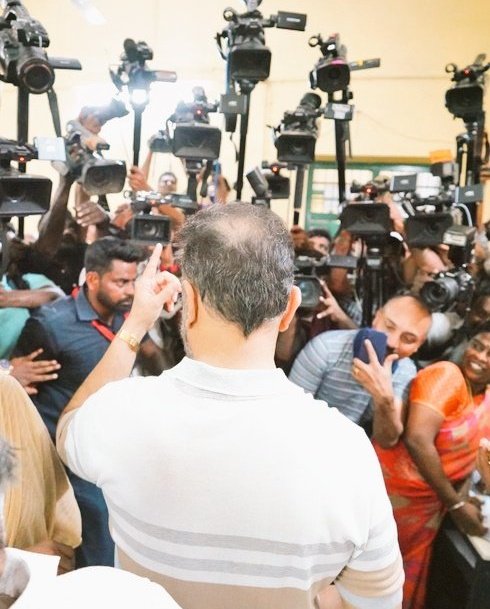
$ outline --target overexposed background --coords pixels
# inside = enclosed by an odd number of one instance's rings
[[[380,0],[263,0],[260,9],[266,17],[280,10],[307,13],[306,32],[266,29],[267,46],[272,50],[271,78],[255,87],[252,97],[245,169],[275,158],[275,150],[268,125],[278,125],[285,110],[293,110],[309,87],[309,73],[320,57],[319,48],[309,48],[307,42],[310,35],[339,33],[348,50],[348,61],[381,57],[381,68],[351,73],[351,89],[354,95],[355,115],[351,125],[352,147],[355,155],[426,157],[431,150],[448,148],[454,151],[456,135],[464,130],[463,121],[454,119],[444,106],[444,95],[450,84],[450,76],[443,71],[446,63],[453,62],[461,68],[473,61],[477,54],[490,51],[490,2],[486,0],[412,0],[408,2]],[[202,2],[91,0],[105,18],[105,25],[95,25],[88,22],[72,0],[25,0],[26,9],[48,30],[51,41],[48,54],[54,57],[77,57],[82,63],[83,71],[57,71],[55,85],[63,125],[77,115],[81,106],[107,103],[116,90],[109,77],[109,65],[118,65],[125,37],[146,41],[153,50],[155,58],[148,64],[151,69],[176,70],[178,77],[177,83],[154,83],[150,103],[143,116],[141,163],[147,151],[146,141],[165,121],[179,100],[191,101],[191,88],[198,83],[204,87],[210,101],[217,100],[224,91],[225,62],[219,57],[214,36],[226,26],[222,14],[227,5],[242,13],[246,5],[238,0],[210,0]],[[112,145],[107,157],[124,159],[129,164],[132,157],[132,116],[108,122],[101,134]],[[16,87],[2,83],[0,87],[0,135],[12,138],[16,137]],[[32,96],[29,137],[54,134],[46,95]],[[173,169],[179,176],[179,191],[185,191],[186,184],[180,161],[168,155],[159,155],[152,168],[151,181],[164,169]],[[232,184],[236,176],[235,147],[223,132],[221,159],[225,175]],[[332,155],[334,151],[333,122],[323,120],[316,155]],[[36,161],[29,164],[28,172],[48,175],[56,182],[56,172],[45,162]],[[211,123],[222,126],[221,115],[211,115]],[[110,196],[111,207],[121,200],[122,194]],[[273,202],[285,214],[287,203]],[[251,195],[246,179],[243,199]],[[233,137],[238,147],[238,133]]]

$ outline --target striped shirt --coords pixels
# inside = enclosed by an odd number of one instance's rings
[[[220,369],[186,358],[179,365],[157,377],[132,378],[106,385],[68,418],[57,445],[72,471],[102,487],[109,509],[111,530],[117,549],[117,560],[122,567],[161,583],[184,609],[270,609],[313,609],[316,594],[334,580],[344,599],[359,609],[392,609],[400,606],[403,575],[395,524],[376,455],[362,430],[288,381],[281,369],[247,370]]]
[[[352,377],[353,342],[358,330],[339,330],[323,332],[310,341],[306,345],[296,358],[289,376],[290,380],[319,399],[338,409],[344,415],[356,423],[364,423],[372,419],[372,404],[371,395]],[[410,383],[416,374],[416,366],[409,357],[398,360],[396,369],[392,377],[394,395],[404,402],[408,399],[408,395]]]

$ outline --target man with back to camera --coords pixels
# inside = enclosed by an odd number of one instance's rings
[[[431,314],[427,307],[418,297],[411,295],[400,295],[390,299],[376,312],[372,325],[373,329],[383,332],[387,335],[387,357],[381,365],[372,346],[368,340],[365,345],[369,358],[368,364],[354,357],[353,347],[355,338],[359,330],[343,330],[323,332],[310,341],[298,355],[291,370],[290,379],[308,392],[337,409],[354,422],[363,426],[372,424],[372,436],[385,448],[395,445],[403,430],[403,410],[407,401],[410,382],[416,376],[416,367],[410,358],[425,341],[431,325]]]
[[[63,413],[57,431],[57,446],[64,461],[79,475],[99,484],[107,500],[118,564],[124,568],[161,583],[184,609],[266,608],[313,609],[317,595],[331,589],[329,585],[334,580],[344,608],[400,608],[403,577],[395,525],[376,456],[364,432],[333,409],[307,395],[274,366],[274,351],[278,333],[286,329],[300,301],[300,290],[293,285],[293,248],[285,225],[271,210],[242,203],[206,208],[189,219],[180,232],[183,306],[182,333],[188,357],[158,377],[128,378],[141,339],[165,306],[171,309],[181,287],[177,277],[158,271],[161,246],[157,246],[137,286],[132,310],[100,363],[84,382]]]

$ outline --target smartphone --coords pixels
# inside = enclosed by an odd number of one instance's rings
[[[369,328],[361,328],[358,332],[354,339],[353,346],[353,356],[368,364],[369,362],[369,356],[365,344],[365,340],[370,340],[380,363],[383,364],[387,353],[387,336],[385,333]]]

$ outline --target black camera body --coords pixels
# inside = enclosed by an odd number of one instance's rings
[[[420,294],[422,299],[431,311],[445,311],[458,303],[467,304],[471,301],[475,285],[472,276],[467,272],[465,265],[454,270],[441,272],[436,275],[433,280],[424,284],[421,289]]]
[[[485,79],[485,73],[490,67],[490,63],[483,64],[486,55],[482,54],[476,58],[474,63],[460,70],[458,70],[456,65],[451,63],[446,66],[446,72],[453,74],[451,81],[455,84],[446,92],[445,99],[445,104],[450,113],[456,117],[463,119],[465,123],[476,122],[483,119],[484,115],[483,110],[483,102]]]
[[[0,77],[3,81],[26,89],[32,94],[41,94],[50,90],[55,82],[55,68],[70,69],[81,69],[80,63],[73,59],[49,59],[45,50],[50,44],[48,33],[39,21],[31,17],[20,0],[7,0],[4,12],[0,20]]]
[[[78,130],[71,130],[65,138],[66,154],[66,162],[53,162],[54,167],[63,175],[71,173],[83,187],[88,195],[100,195],[119,192],[123,189],[127,173],[125,161],[104,159],[99,151],[109,149],[109,145],[98,145],[96,153],[86,147],[83,141],[83,134]]]
[[[193,94],[194,98],[192,102],[179,102],[173,114],[167,119],[165,131],[161,130],[150,139],[150,149],[156,152],[171,152],[177,157],[195,161],[214,160],[219,157],[221,142],[221,130],[209,124],[209,114],[218,110],[218,103],[209,103],[202,87],[193,87]],[[173,124],[173,133],[171,134],[169,124]]]
[[[11,161],[22,163],[39,158],[37,147],[27,144],[20,144],[12,140],[0,139],[0,219],[14,217],[25,217],[31,215],[41,215],[49,211],[52,186],[52,182],[47,178],[30,174],[22,173],[9,165]]]
[[[314,93],[309,92],[304,95],[294,112],[286,111],[279,126],[273,129],[274,143],[277,149],[279,162],[302,165],[312,163],[315,158],[315,149],[318,132],[317,120],[322,114],[320,97]]]
[[[294,262],[295,267],[294,280],[294,284],[300,289],[302,298],[300,308],[305,311],[313,311],[319,306],[323,291],[319,278],[326,275],[331,268],[342,268],[353,271],[357,268],[358,262],[357,258],[350,256],[332,256],[317,257],[305,255],[296,255]]]
[[[234,9],[230,8],[225,9],[223,16],[229,24],[222,32],[217,34],[216,38],[220,54],[228,63],[228,74],[231,81],[255,83],[268,79],[270,73],[271,59],[271,52],[265,43],[265,37],[264,28],[277,26],[279,28],[304,31],[306,24],[306,15],[297,13],[282,12],[265,19],[257,7],[260,2],[247,1],[248,11],[239,15]],[[227,48],[226,53],[222,46],[222,39],[227,39]]]
[[[319,46],[322,56],[310,73],[310,81],[312,89],[319,88],[324,92],[331,93],[347,89],[350,82],[350,67],[346,60],[346,49],[345,45],[340,44],[340,39],[338,34],[334,34],[324,41],[320,35],[310,38],[309,46]]]

